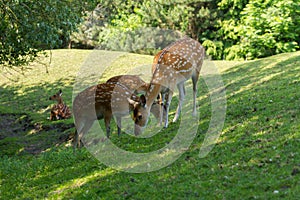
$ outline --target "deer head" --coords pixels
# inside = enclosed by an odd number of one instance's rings
[[[62,96],[62,90],[60,89],[57,93],[49,97],[49,100],[53,100],[58,102],[58,104],[62,104],[63,103]]]

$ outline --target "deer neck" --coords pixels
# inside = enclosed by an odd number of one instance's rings
[[[62,98],[58,98],[57,100],[58,104],[63,104],[63,102]]]
[[[147,99],[146,104],[148,109],[149,108],[150,109],[152,105],[157,98],[157,97],[159,94],[161,89],[161,85],[157,84],[152,84],[154,83],[150,84],[149,88],[146,94],[146,101]]]

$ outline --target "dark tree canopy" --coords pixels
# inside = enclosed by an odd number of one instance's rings
[[[137,1],[129,0],[99,0],[98,12],[101,16],[101,20],[102,24],[88,23],[84,23],[80,28],[80,32],[72,38],[78,43],[84,43],[110,50],[128,50],[130,45],[138,46],[142,43],[146,44],[150,37],[154,38],[158,35],[155,30],[151,31],[147,30],[144,37],[140,39],[140,43],[132,43],[136,37],[139,37],[140,31],[135,31],[149,27],[153,27],[178,31],[202,42],[206,49],[208,54],[214,59],[253,59],[272,55],[285,52],[290,52],[299,50],[300,39],[300,7],[299,0],[217,0],[141,0]],[[97,13],[95,11],[92,18],[96,18]],[[143,53],[154,53],[152,52],[143,51]]]
[[[198,40],[205,46],[207,53],[214,59],[253,59],[285,52],[299,51],[300,39],[300,7],[299,0],[176,0],[89,0],[84,1],[70,0],[0,0],[0,15],[1,19],[0,26],[0,66],[23,66],[36,59],[38,55],[46,49],[62,48],[68,46],[72,40],[72,47],[79,48],[92,48],[97,47],[109,50],[120,50],[141,53],[153,54],[171,40],[167,37],[162,41],[156,40],[164,30],[176,31]]]
[[[0,65],[8,67],[26,65],[35,59],[39,53],[46,49],[60,48],[66,45],[72,32],[76,30],[77,26],[82,20],[83,11],[88,8],[88,4],[83,1],[69,0],[41,0],[37,1],[33,0],[0,0],[0,15],[1,19],[0,26]]]

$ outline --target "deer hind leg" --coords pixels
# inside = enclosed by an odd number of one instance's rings
[[[195,72],[195,75],[194,73],[192,77],[193,87],[193,111],[192,115],[195,116],[197,115],[196,103],[197,93],[197,84],[199,77],[199,72],[197,72],[199,71]]]
[[[112,116],[111,114],[106,114],[106,117],[105,115],[104,119],[106,130],[107,138],[111,137],[110,136],[111,127],[110,129],[110,123]]]
[[[182,106],[184,99],[185,95],[185,91],[184,82],[182,82],[178,84],[177,85],[179,93],[179,101],[176,112],[175,116],[173,120],[173,122],[176,122],[177,121],[179,117],[181,112]]]
[[[67,118],[71,118],[72,114],[69,108],[70,107],[66,107],[65,116],[66,120]]]
[[[116,117],[117,125],[118,132],[118,136],[120,136],[121,132],[121,117],[117,116],[119,117]]]
[[[57,120],[61,120],[62,118],[60,113],[58,109],[57,111],[53,112],[53,114],[56,119]]]
[[[93,124],[94,121],[92,120],[86,120],[83,122],[81,122],[75,133],[75,141],[74,146],[75,144],[74,148],[75,147],[77,146],[79,148],[80,148],[82,143],[82,138],[89,130]]]

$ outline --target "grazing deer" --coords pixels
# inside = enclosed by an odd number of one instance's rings
[[[52,107],[51,109],[50,118],[49,118],[50,120],[57,119],[57,120],[70,118],[72,114],[69,108],[66,104],[64,104],[62,97],[62,90],[59,90],[59,92],[53,95],[48,99],[51,100],[57,101],[57,104]]]
[[[177,86],[179,93],[179,102],[173,122],[174,122],[179,118],[185,94],[185,89],[184,84],[187,79],[192,78],[193,86],[193,115],[196,115],[196,107],[197,85],[201,68],[205,55],[205,51],[202,45],[198,42],[190,38],[186,37],[173,43],[161,51],[155,56],[152,68],[153,75],[146,94],[141,96],[139,103],[128,98],[129,102],[134,108],[135,134],[139,134],[142,129],[147,123],[151,106],[159,94],[161,94],[161,101],[164,102],[166,96],[166,102],[164,105],[164,112],[166,113],[160,116],[165,116],[165,122],[164,127],[168,127],[168,118],[169,108],[172,98],[174,88]]]
[[[79,93],[75,98],[73,104],[73,111],[75,119],[75,125],[77,130],[75,134],[75,146],[80,147],[81,143],[81,139],[85,133],[86,134],[93,124],[95,120],[104,119],[106,130],[107,137],[109,138],[110,132],[110,122],[112,117],[115,116],[117,120],[118,132],[119,136],[121,132],[121,118],[129,114],[133,110],[133,106],[128,103],[127,99],[130,99],[134,101],[139,101],[140,98],[136,95],[132,93],[132,91],[125,86],[120,84],[112,83],[102,83],[88,88]]]
[[[120,84],[126,87],[133,93],[137,95],[143,93],[148,89],[149,86],[150,85],[145,82],[137,75],[120,75],[112,77],[105,82],[108,83]],[[151,107],[150,111],[154,116],[157,119],[161,119],[162,110],[160,105],[162,105],[162,104],[158,95],[156,102],[154,101]],[[121,128],[121,119],[118,124]]]

